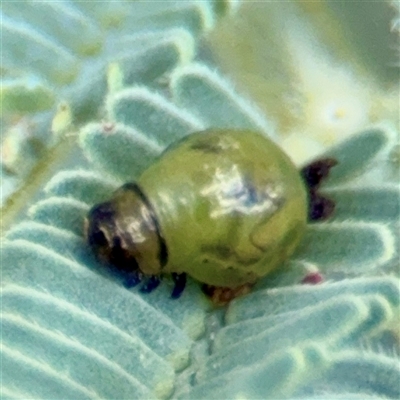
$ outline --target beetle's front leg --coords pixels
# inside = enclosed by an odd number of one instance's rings
[[[172,278],[174,282],[174,286],[173,290],[171,294],[171,298],[176,299],[180,297],[184,290],[186,285],[187,278],[186,273],[182,273],[180,274],[176,273],[172,273]]]
[[[132,271],[134,272],[124,273],[120,273],[122,276],[123,285],[128,289],[129,289],[138,285],[141,281],[143,276],[140,272],[136,271]]]
[[[159,285],[161,282],[161,277],[157,275],[152,275],[154,276],[150,276],[145,283],[141,286],[140,291],[142,293],[149,293],[156,289]]]

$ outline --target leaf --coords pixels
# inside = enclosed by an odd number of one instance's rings
[[[2,32],[2,58],[3,68],[7,70],[20,70],[36,74],[46,81],[47,80],[55,84],[62,85],[67,84],[76,78],[79,68],[79,60],[67,49],[40,33],[27,28],[21,24],[16,24],[6,18],[2,18],[0,25]],[[40,59],[34,55],[41,54]]]
[[[6,389],[6,394],[8,390],[16,398],[24,398],[28,392],[28,398],[32,396],[40,398],[56,398],[62,393],[71,398],[100,398],[98,394],[94,390],[81,385],[53,368],[47,364],[30,357],[25,356],[24,354],[4,344],[2,347],[2,383]]]
[[[387,185],[385,186],[363,187],[353,187],[330,189],[325,189],[324,192],[330,198],[335,201],[336,206],[335,210],[334,219],[344,221],[350,219],[357,219],[363,221],[385,221],[389,223],[398,220],[400,215],[400,204],[399,200],[400,192],[398,185]]]
[[[373,393],[384,398],[390,398],[397,399],[400,395],[400,389],[398,383],[400,379],[400,369],[398,360],[382,355],[368,352],[359,354],[352,351],[348,351],[337,354],[334,359],[334,366],[328,373],[326,379],[330,386],[337,387],[341,391],[345,390],[351,393],[365,392],[366,393]]]
[[[174,100],[178,104],[182,107],[188,109],[205,123],[206,127],[231,128],[246,128],[261,131],[270,136],[274,137],[274,131],[271,125],[254,105],[237,95],[231,84],[209,68],[203,65],[197,64],[192,64],[185,67],[176,69],[172,77],[171,88]]]
[[[70,231],[80,236],[83,234],[83,219],[89,210],[89,206],[85,203],[72,199],[61,197],[51,197],[37,203],[27,211],[33,220],[47,224]]]
[[[339,163],[332,170],[326,185],[328,187],[341,183],[346,182],[359,176],[370,166],[374,158],[381,151],[386,147],[390,139],[384,131],[377,129],[366,131],[353,136],[331,149],[324,155],[321,158],[327,157],[336,159]]]
[[[163,149],[163,147],[153,140],[149,139],[142,133],[122,124],[95,124],[93,123],[86,126],[80,135],[80,144],[91,161],[99,166],[110,174],[116,176],[122,181],[130,181],[135,180],[140,173],[153,162]]]
[[[81,169],[83,170],[67,171],[61,171],[50,180],[43,189],[47,196],[64,197],[73,198],[77,200],[88,204],[92,204],[104,201],[109,198],[111,194],[116,188],[115,183],[101,175],[93,172]]]
[[[290,345],[299,345],[303,342],[325,343],[326,345],[333,346],[338,342],[351,335],[366,319],[368,315],[368,307],[362,297],[346,296],[341,296],[333,302],[323,302],[315,306],[303,309],[294,317],[288,318],[284,321],[271,327],[267,321],[256,321],[264,324],[264,328],[251,331],[243,324],[239,326],[229,325],[221,330],[216,337],[215,345],[213,354],[199,371],[197,376],[199,381],[206,381],[214,376],[226,373],[240,366],[249,366],[266,358],[267,355],[279,350],[283,351]],[[239,340],[237,333],[242,326],[244,331]],[[254,319],[252,324],[248,324],[254,328]],[[341,321],[340,325],[336,321]]]
[[[328,358],[324,349],[317,345],[308,344],[301,347],[291,347],[283,352],[275,353],[257,363],[253,364],[252,368],[237,368],[231,372],[215,378],[205,383],[195,386],[193,390],[179,397],[179,399],[206,399],[211,397],[220,398],[233,398],[237,397],[250,399],[267,398],[287,398],[290,394],[294,392],[300,381],[304,382],[310,379],[325,368],[328,363]]]
[[[112,120],[137,129],[143,132],[146,132],[146,136],[155,140],[165,146],[185,136],[189,133],[203,129],[202,122],[190,114],[179,108],[174,105],[161,96],[143,87],[135,87],[120,91],[115,95],[108,99],[108,114]]]
[[[207,31],[211,30],[222,16],[237,9],[237,1],[209,2],[155,2],[147,3],[119,1],[105,2],[92,5],[73,0],[65,2],[9,2],[2,7],[2,97],[6,133],[21,117],[27,118],[32,127],[30,134],[34,140],[40,139],[42,146],[51,155],[55,143],[69,153],[71,149],[63,145],[63,136],[52,134],[52,106],[62,103],[71,110],[71,130],[101,115],[103,100],[107,91],[107,84],[111,90],[114,78],[107,82],[107,70],[111,63],[119,72],[119,80],[122,85],[144,84],[163,89],[166,78],[176,67],[194,59],[197,42]],[[6,179],[9,189],[2,194],[5,198],[14,193],[18,197],[17,188],[36,165],[46,169],[53,169],[59,160],[48,155],[47,163],[40,163],[41,159],[38,155],[22,169],[15,170],[18,179]],[[22,202],[18,199],[12,202],[14,209]],[[19,158],[24,158],[22,145]],[[44,109],[51,112],[43,114]],[[31,192],[24,192],[25,197]]]
[[[396,254],[396,245],[394,237],[390,229],[384,223],[370,223],[346,220],[342,222],[333,222],[325,224],[314,224],[310,225],[299,249],[293,258],[317,264],[325,271],[344,271],[354,273],[362,273],[375,268],[376,269],[384,265],[393,259]]]
[[[83,309],[57,297],[35,290],[16,285],[11,285],[3,292],[2,303],[8,319],[14,327],[6,332],[4,339],[14,346],[19,346],[19,342],[6,339],[22,325],[21,329],[26,329],[28,336],[37,336],[39,341],[50,335],[49,340],[61,342],[60,348],[65,339],[69,339],[67,345],[78,347],[75,359],[80,360],[79,352],[86,352],[90,349],[96,355],[108,360],[130,375],[138,381],[137,387],[146,386],[148,391],[154,391],[158,396],[165,398],[171,393],[175,376],[173,369],[169,363],[156,354],[137,337],[124,332],[103,319],[99,318]],[[48,364],[57,368],[56,350],[43,345],[41,349],[47,352]],[[24,350],[25,356],[34,351],[32,348]],[[25,311],[29,311],[29,318],[23,318]],[[29,330],[37,331],[29,335]],[[23,325],[24,320],[29,323]],[[43,328],[43,335],[39,330]],[[85,372],[81,374],[85,379]]]
[[[363,278],[350,279],[329,283],[324,283],[320,285],[293,285],[287,287],[263,290],[252,293],[241,299],[233,301],[227,311],[226,318],[228,323],[234,323],[238,321],[279,313],[284,313],[290,311],[297,311],[307,307],[329,299],[333,300],[338,294],[342,295],[347,294],[362,295],[379,294],[384,296],[395,309],[400,305],[400,294],[399,279],[390,277],[365,277]]]
[[[126,397],[130,395],[135,398],[146,397],[151,397],[151,391],[118,365],[94,350],[92,346],[88,347],[66,336],[31,323],[20,317],[3,312],[2,319],[2,325],[5,329],[4,342],[17,351],[28,357],[39,359],[46,364],[51,365],[53,369],[57,370],[57,362],[62,361],[63,365],[69,372],[70,378],[82,386],[91,387],[95,385],[97,396],[101,398],[109,398],[113,396]],[[17,343],[13,340],[16,336],[19,339]]]
[[[84,56],[93,55],[101,51],[102,43],[104,39],[101,31],[94,21],[91,21],[76,9],[65,3],[55,2],[34,2],[24,1],[22,2],[7,2],[3,4],[2,11],[8,16],[22,24],[28,22],[31,29],[36,29],[40,32],[44,33],[47,37],[56,38],[58,42],[66,48],[70,49],[74,52]]]
[[[164,315],[150,306],[138,296],[133,296],[125,289],[114,282],[99,275],[74,260],[47,249],[42,245],[33,244],[25,240],[19,239],[5,242],[2,251],[4,265],[2,275],[4,284],[13,283],[22,286],[30,287],[43,293],[48,292],[63,300],[79,306],[82,310],[90,313],[106,321],[127,334],[137,336],[157,354],[171,363],[175,369],[180,369],[187,365],[191,340]]]
[[[54,94],[47,87],[43,86],[29,87],[26,83],[17,81],[7,85],[2,85],[0,96],[0,101],[2,105],[3,112],[8,113],[29,113],[45,111],[51,108],[54,104]]]

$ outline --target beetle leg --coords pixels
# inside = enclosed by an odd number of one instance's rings
[[[142,274],[139,272],[138,271],[134,271],[129,273],[123,274],[123,285],[128,289],[136,286],[141,282],[142,278]]]
[[[186,285],[186,273],[182,273],[180,274],[176,273],[172,273],[172,278],[174,282],[174,286],[173,290],[171,294],[171,298],[176,299],[180,297],[184,290]]]
[[[309,214],[308,216],[310,221],[324,220],[330,217],[334,211],[335,207],[335,202],[332,200],[319,194],[319,188],[323,180],[327,178],[332,167],[334,167],[339,162],[332,158],[326,158],[315,161],[303,168],[302,168],[300,172],[309,190]]]
[[[148,280],[141,286],[140,291],[142,293],[149,293],[156,289],[159,285],[161,282],[161,281],[160,277],[156,275],[151,275]]]

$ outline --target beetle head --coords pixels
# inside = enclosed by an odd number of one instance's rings
[[[127,241],[126,234],[118,228],[118,211],[114,203],[111,201],[96,205],[90,210],[85,221],[85,235],[88,243],[100,261],[104,262],[116,268],[122,272],[131,272],[138,269],[138,265],[134,255],[130,250]]]
[[[150,204],[136,184],[125,184],[115,192],[111,200],[94,206],[89,212],[85,221],[85,235],[89,245],[100,260],[105,262],[123,272],[131,272],[138,270],[147,275],[154,275],[158,274],[167,261],[162,255],[166,254],[165,244],[160,235],[156,218]]]

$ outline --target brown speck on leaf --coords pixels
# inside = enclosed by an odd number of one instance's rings
[[[218,287],[210,285],[205,284],[202,286],[202,290],[210,299],[215,307],[219,307],[227,305],[232,300],[237,297],[243,296],[247,294],[252,290],[253,284],[247,283],[249,284],[244,284],[236,288]]]

